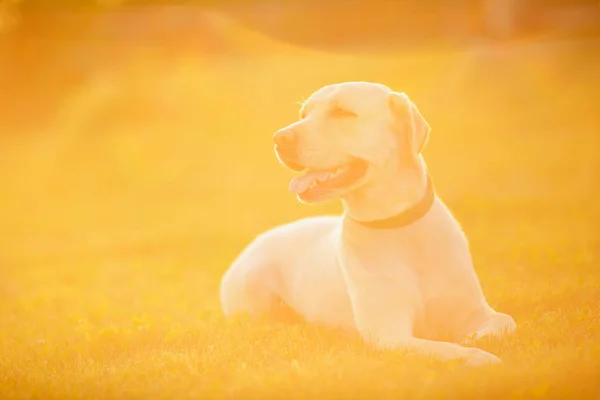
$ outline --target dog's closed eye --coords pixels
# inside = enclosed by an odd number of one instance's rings
[[[339,118],[348,117],[356,117],[357,113],[354,112],[344,108],[337,106],[336,106],[331,109],[330,114],[335,117],[341,117]]]

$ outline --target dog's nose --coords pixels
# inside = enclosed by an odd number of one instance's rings
[[[279,130],[275,133],[273,138],[275,143],[278,147],[287,148],[291,148],[295,147],[297,139],[297,135],[295,133],[292,129],[287,128]]]

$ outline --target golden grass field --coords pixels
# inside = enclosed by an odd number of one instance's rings
[[[154,61],[148,53],[132,61],[129,71],[99,77],[72,96],[51,126],[35,135],[4,137],[0,152],[0,237],[0,398],[5,399],[376,398],[574,398],[600,399],[600,252],[598,186],[600,140],[598,58],[588,49],[577,51],[506,50],[472,55],[441,49],[379,55],[333,54],[295,48],[247,33],[231,40],[241,55],[221,58]],[[297,118],[297,103],[324,84],[349,80],[377,81],[411,95],[433,128],[425,156],[439,193],[464,226],[486,297],[496,309],[514,316],[520,328],[513,337],[478,345],[501,356],[504,365],[477,369],[371,350],[356,337],[300,323],[271,325],[242,318],[227,322],[221,315],[217,294],[220,277],[240,250],[261,230],[304,216],[340,212],[340,204],[300,205],[286,189],[291,174],[277,163],[272,150],[271,133]]]

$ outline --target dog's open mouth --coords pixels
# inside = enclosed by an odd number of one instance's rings
[[[302,175],[292,179],[289,187],[290,191],[299,195],[314,189],[341,189],[349,186],[365,175],[368,166],[366,162],[361,160],[357,160],[337,168],[326,170],[317,171],[309,169]]]

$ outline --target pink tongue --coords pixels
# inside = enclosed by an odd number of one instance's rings
[[[294,193],[300,194],[306,191],[314,181],[318,179],[325,180],[329,174],[329,171],[321,171],[317,172],[310,172],[304,175],[294,178],[290,183],[289,190]]]

